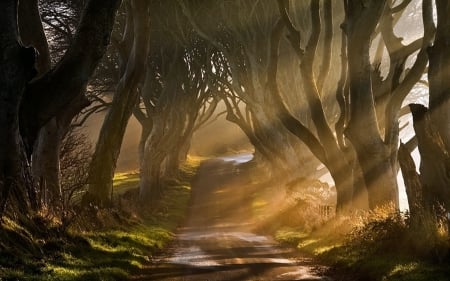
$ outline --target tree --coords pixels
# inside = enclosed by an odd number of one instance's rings
[[[61,185],[60,154],[61,142],[69,130],[73,119],[94,100],[99,100],[105,88],[108,89],[108,84],[112,84],[106,78],[105,69],[115,69],[104,62],[111,62],[109,53],[100,61],[101,79],[98,74],[90,78],[88,90],[82,93],[69,104],[64,111],[48,121],[46,125],[40,129],[37,141],[33,149],[32,158],[32,168],[34,180],[38,187],[38,200],[45,204],[51,209],[58,210],[63,202],[63,197]],[[21,1],[19,5],[19,28],[21,32],[21,39],[24,44],[34,46],[39,53],[38,68],[38,75],[44,75],[51,67],[51,61],[55,63],[63,56],[68,47],[73,41],[76,28],[86,1],[51,0],[53,1],[40,1],[38,6],[38,1]],[[48,45],[46,35],[51,40]],[[39,11],[42,19],[42,24],[39,16]]]
[[[448,145],[449,130],[448,126],[448,113],[450,106],[448,102],[450,86],[448,80],[450,76],[446,65],[450,60],[447,47],[450,34],[450,21],[447,16],[450,6],[446,1],[436,0],[437,16],[437,22],[436,35],[431,46],[427,50],[429,58],[428,78],[429,82],[429,108],[418,104],[411,104],[410,106],[413,117],[415,131],[418,142],[418,148],[421,158],[419,170],[421,175],[416,174],[416,168],[408,151],[402,150],[402,172],[415,179],[406,183],[407,192],[415,196],[408,197],[410,208],[415,209],[414,218],[419,221],[422,210],[435,213],[442,207],[447,213],[450,209],[450,151]],[[431,1],[427,1],[430,6],[429,14],[430,20],[430,28],[434,29],[434,24],[431,18],[432,12]]]
[[[0,52],[5,59],[1,61],[0,90],[2,98],[0,104],[0,125],[2,132],[2,144],[0,150],[0,207],[2,214],[12,193],[22,213],[26,214],[30,210],[29,206],[36,207],[35,191],[30,172],[29,157],[32,153],[39,130],[56,115],[64,111],[64,107],[83,92],[90,76],[101,58],[109,42],[110,35],[119,1],[89,1],[85,7],[81,21],[73,42],[63,57],[56,66],[42,76],[28,83],[37,74],[34,69],[35,57],[34,48],[27,48],[20,45],[17,21],[17,0],[4,1],[0,4],[2,13],[1,24]]]
[[[273,25],[276,21],[276,5],[271,2],[258,2],[242,0],[240,1],[227,1],[218,5],[197,1],[190,2],[178,1],[182,7],[184,13],[195,31],[221,53],[222,58],[222,64],[215,73],[219,88],[222,93],[222,97],[227,107],[227,119],[240,127],[255,148],[255,156],[264,160],[265,164],[269,167],[268,174],[283,171],[286,177],[301,172],[302,163],[298,156],[298,141],[275,119],[275,112],[272,106],[274,102],[271,94],[267,87],[266,72],[269,61],[270,38],[266,35],[270,33]]]
[[[126,2],[127,14],[126,24],[124,28],[122,39],[118,46],[119,48],[119,56],[120,80],[116,88],[112,103],[103,123],[90,166],[89,173],[89,186],[87,194],[85,196],[85,201],[96,204],[100,206],[106,206],[110,204],[112,193],[112,181],[125,130],[133,110],[138,100],[138,87],[143,80],[147,63],[149,40],[149,19],[148,15],[149,2],[144,0],[131,0]]]
[[[431,120],[435,125],[437,130],[441,136],[447,151],[450,151],[450,80],[449,82],[450,74],[449,66],[450,64],[450,56],[447,51],[449,48],[450,43],[448,39],[450,36],[450,19],[446,16],[450,10],[450,2],[439,0],[435,1],[437,13],[437,25],[436,36],[434,40],[433,46],[428,49],[429,61],[429,69],[428,73],[430,90],[429,101],[429,109],[431,112]]]
[[[177,11],[181,8],[174,2],[157,2],[151,9],[152,24],[150,38],[150,49],[145,79],[140,91],[140,102],[134,111],[134,115],[143,127],[139,147],[140,169],[140,188],[139,197],[141,202],[154,202],[159,199],[164,190],[164,179],[176,177],[180,164],[186,160],[192,136],[197,127],[211,116],[217,104],[217,99],[211,98],[213,90],[210,74],[215,53],[213,48],[193,32],[182,13]],[[212,100],[210,108],[207,100]]]
[[[394,35],[392,22],[385,27],[386,21],[391,21],[395,8],[392,1],[382,4],[376,1],[362,9],[360,3],[349,1],[346,6],[346,12],[347,16],[345,30],[348,44],[349,62],[349,72],[350,116],[346,130],[346,134],[355,149],[369,193],[369,198],[372,207],[377,206],[391,202],[398,203],[398,195],[396,178],[399,131],[399,117],[403,100],[422,76],[425,70],[427,61],[426,50],[433,35],[433,30],[430,26],[431,14],[430,16],[431,5],[430,1],[423,1],[423,14],[424,36],[408,45],[402,45],[402,39]],[[376,77],[370,70],[369,50],[371,39],[368,30],[372,34],[375,30],[381,16],[381,28],[382,36],[388,50],[390,61],[390,67],[388,75],[377,88],[373,87]],[[408,71],[405,66],[406,60],[420,47],[417,59]],[[377,106],[381,106],[383,113],[382,117],[377,115]],[[382,119],[384,123],[384,130],[380,130],[379,124]]]
[[[336,96],[341,112],[333,133],[327,120],[319,89],[323,89],[323,80],[328,72],[328,62],[322,61],[323,68],[319,72],[318,78],[315,77],[314,58],[317,54],[317,49],[321,31],[320,1],[312,1],[310,7],[311,13],[312,29],[304,49],[302,49],[304,34],[297,29],[292,20],[292,15],[296,15],[296,9],[288,10],[289,1],[279,1],[280,12],[289,35],[289,41],[301,62],[300,69],[306,97],[318,137],[290,113],[280,99],[278,103],[281,111],[279,116],[285,126],[293,133],[307,144],[317,158],[327,166],[335,181],[338,192],[338,207],[341,206],[339,192],[346,198],[344,205],[350,202],[353,186],[357,195],[362,190],[359,178],[359,172],[368,191],[370,209],[391,202],[397,203],[397,184],[396,180],[399,125],[398,120],[401,110],[402,101],[421,77],[426,67],[426,48],[433,32],[428,27],[428,6],[424,5],[424,15],[425,33],[423,38],[418,39],[407,45],[402,45],[402,39],[394,35],[395,16],[398,20],[400,12],[411,2],[407,1],[394,7],[392,2],[369,1],[364,4],[357,1],[344,1],[345,20],[342,25],[343,31],[341,54],[342,60],[341,79],[337,85]],[[373,39],[379,33],[388,51],[389,57],[389,71],[385,78],[381,77],[378,58],[373,63],[370,59],[370,49]],[[331,35],[330,16],[324,16],[325,22],[324,50],[327,45]],[[419,48],[419,54],[411,69],[406,69],[405,62]],[[331,14],[331,2],[325,1],[323,6],[326,14]],[[272,83],[274,95],[278,96],[275,83]]]
[[[340,135],[334,136],[326,117],[323,104],[321,99],[324,80],[328,75],[331,57],[332,25],[333,21],[332,14],[332,1],[326,1],[324,5],[325,33],[324,53],[329,55],[324,56],[317,81],[314,74],[314,61],[317,51],[321,29],[320,2],[312,0],[310,7],[311,23],[312,29],[304,51],[300,46],[301,33],[294,25],[288,11],[287,1],[278,1],[282,19],[272,33],[272,56],[273,60],[268,77],[271,90],[276,99],[279,110],[279,118],[286,128],[303,141],[311,150],[316,157],[327,167],[335,182],[337,194],[337,211],[341,212],[348,209],[352,206],[354,177],[353,173],[354,157],[351,152],[340,139]],[[301,62],[300,67],[300,73],[302,77],[303,88],[309,108],[312,120],[317,132],[317,136],[289,112],[280,95],[276,81],[278,58],[278,46],[285,25],[290,33],[290,43]],[[342,67],[338,91],[343,91],[344,84],[346,79],[346,68]],[[343,66],[345,64],[345,41],[342,41],[343,47]]]
[[[64,136],[59,154],[60,158],[61,180],[61,188],[63,196],[63,211],[69,211],[76,204],[86,190],[89,165],[92,154],[92,145],[87,135],[79,128],[72,126],[68,133]]]

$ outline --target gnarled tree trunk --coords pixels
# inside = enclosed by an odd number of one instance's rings
[[[124,35],[123,45],[130,48],[123,55],[122,60],[123,64],[121,68],[123,71],[122,75],[113,98],[112,104],[105,118],[90,166],[88,182],[89,186],[88,191],[85,197],[85,201],[93,203],[102,206],[108,205],[112,198],[112,182],[117,161],[127,124],[138,99],[138,85],[142,80],[144,76],[148,52],[149,27],[148,10],[149,5],[148,1],[142,0],[131,0],[127,18],[127,28]]]
[[[430,92],[429,99],[429,106],[431,115],[431,119],[441,137],[444,144],[447,150],[450,151],[450,54],[448,50],[450,49],[450,20],[449,16],[450,10],[450,2],[443,0],[436,0],[436,4],[438,19],[436,34],[433,46],[429,48],[428,52],[429,56],[429,73],[428,73]]]
[[[28,158],[31,154],[40,128],[59,113],[65,110],[64,106],[68,104],[85,89],[89,77],[106,49],[114,20],[119,0],[89,1],[84,11],[83,16],[73,42],[64,56],[55,68],[28,84],[26,83],[37,73],[34,69],[35,53],[32,48],[25,48],[20,45],[17,23],[17,0],[1,1],[0,6],[3,13],[1,18],[0,49],[1,56],[6,59],[1,60],[0,83],[0,127],[2,131],[0,158],[0,208],[3,212],[10,193],[13,194],[20,207],[23,214],[27,213],[29,206],[36,207],[36,203]],[[18,196],[22,194],[29,196]]]
[[[370,209],[390,203],[398,204],[396,174],[391,164],[391,152],[388,145],[386,145],[380,135],[375,107],[375,103],[372,88],[372,73],[369,53],[373,33],[387,2],[375,0],[369,1],[361,1],[355,0],[346,2],[346,20],[344,27],[347,37],[349,79],[350,97],[350,117],[345,134],[351,142],[356,152],[357,158],[362,170],[364,180],[368,190]]]
[[[10,194],[27,190],[27,183],[24,177],[27,167],[24,157],[25,152],[19,130],[19,108],[26,84],[37,73],[34,69],[35,57],[35,53],[33,48],[26,48],[20,45],[17,22],[17,0],[10,0],[0,2],[0,9],[2,12],[2,17],[0,17],[0,53],[2,58],[0,61],[0,132],[1,137],[0,140],[0,215],[3,215],[6,204]],[[17,198],[22,207],[27,205],[27,197],[23,198]],[[21,208],[21,212],[27,213],[30,210]]]
[[[438,207],[442,205],[448,210],[450,210],[450,154],[445,145],[439,133],[431,119],[430,112],[422,105],[416,105],[414,104],[409,106],[413,115],[414,127],[418,141],[418,147],[421,157],[420,170],[420,179],[423,189],[424,207]]]

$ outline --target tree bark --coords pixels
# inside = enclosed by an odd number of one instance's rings
[[[47,188],[49,189],[49,193],[59,197],[53,198],[61,198],[61,194],[59,186],[59,163],[58,159],[59,151],[59,146],[56,135],[57,133],[56,119],[54,117],[48,124],[41,129],[38,139],[35,145],[34,152],[32,158],[32,169],[35,182],[38,187],[38,200],[40,204],[47,196]],[[39,12],[38,4],[38,0],[29,0],[25,1],[19,1],[18,12],[18,21],[20,34],[20,38],[23,44],[33,47],[37,50],[38,56],[35,66],[39,76],[43,75],[51,69],[51,62],[48,43],[44,31]]]
[[[35,52],[33,48],[24,48],[19,43],[17,1],[1,1],[0,8],[2,15],[0,22],[0,52],[5,59],[0,62],[0,97],[0,123],[2,139],[0,155],[0,210],[2,214],[11,193],[17,202],[22,213],[26,215],[31,205],[33,209],[37,206],[28,158],[31,154],[39,129],[58,113],[64,110],[64,105],[68,104],[86,85],[88,79],[102,55],[106,47],[114,20],[115,12],[119,1],[89,1],[73,44],[56,68],[28,84],[37,72],[34,68],[35,60]],[[66,87],[70,89],[66,95],[62,95],[60,90]],[[30,4],[26,2],[21,4]]]
[[[38,0],[23,0],[19,1],[18,12],[18,20],[21,42],[26,46],[32,46],[37,50],[38,54],[37,60],[35,66],[39,76],[41,76],[51,69],[51,64],[49,47],[40,16],[38,5]]]
[[[438,207],[441,203],[448,210],[450,210],[450,154],[447,150],[439,133],[432,122],[429,110],[422,105],[413,104],[409,106],[413,115],[414,127],[418,141],[418,148],[421,156],[420,173],[420,178],[423,188],[423,196],[426,207]]]
[[[417,220],[423,209],[423,197],[422,186],[419,175],[417,173],[415,164],[408,150],[403,143],[400,146],[398,155],[402,173],[405,181],[405,188],[407,196],[410,214],[413,221]]]
[[[33,175],[39,187],[41,197],[40,200],[50,208],[59,209],[63,203],[63,196],[61,188],[60,153],[62,142],[69,130],[73,119],[81,110],[90,104],[84,95],[79,95],[70,103],[65,111],[53,118],[40,130],[39,135],[32,157],[32,164]]]
[[[443,0],[436,0],[437,20],[437,27],[436,34],[433,46],[428,49],[429,61],[429,70],[428,74],[429,82],[429,106],[431,114],[431,119],[440,135],[448,151],[450,151],[450,71],[449,67],[450,63],[450,54],[448,51],[450,48],[450,19],[448,16],[450,12],[450,2]]]
[[[133,110],[138,100],[138,85],[142,80],[145,74],[145,70],[148,53],[149,35],[148,3],[144,0],[131,0],[131,12],[127,16],[132,18],[132,34],[124,34],[124,41],[131,40],[132,44],[129,49],[128,56],[123,62],[127,64],[123,69],[122,75],[113,98],[112,104],[104,120],[94,154],[90,165],[89,176],[89,187],[85,199],[89,202],[102,206],[108,206],[112,198],[112,182],[117,161],[126,127]]]
[[[369,205],[371,209],[390,203],[398,204],[396,174],[391,164],[391,158],[389,146],[385,145],[380,135],[375,108],[375,103],[372,88],[372,74],[369,53],[372,36],[387,1],[373,0],[369,1],[353,0],[346,3],[346,20],[344,27],[347,36],[349,76],[350,98],[350,117],[345,133],[355,149],[369,195]]]
[[[83,108],[89,104],[82,91],[67,107],[65,111],[53,118],[41,128],[34,150],[32,157],[32,166],[33,174],[36,184],[40,185],[40,196],[39,200],[51,207],[56,209],[60,207],[63,201],[60,183],[60,165],[59,156],[62,139],[69,129],[71,121]],[[34,47],[38,53],[38,59],[36,65],[38,72],[38,77],[42,76],[50,70],[51,66],[51,62],[48,44],[41,21],[39,11],[37,0],[19,1],[19,27],[21,40],[25,44]]]
[[[147,140],[144,153],[144,160],[142,163],[140,178],[140,186],[139,197],[141,202],[146,202],[152,204],[162,196],[161,175],[161,170],[164,159],[168,153],[168,151],[165,146],[166,140],[168,133],[165,127],[165,121],[163,116],[159,114],[155,114],[153,117],[153,126],[152,131]]]
[[[17,1],[13,0],[0,2],[0,9],[2,12],[2,17],[0,17],[0,52],[2,59],[0,63],[0,134],[2,137],[0,139],[0,216],[3,215],[10,193],[19,194],[24,194],[28,189],[32,189],[34,186],[26,186],[29,184],[24,177],[27,171],[27,164],[24,158],[24,153],[23,144],[19,132],[19,109],[24,90],[27,82],[32,79],[36,72],[34,68],[35,58],[35,52],[33,48],[26,48],[20,45],[17,22]],[[20,211],[27,215],[29,211],[28,197],[21,198],[14,198],[19,201]]]
[[[84,92],[89,79],[106,50],[108,45],[115,18],[116,12],[121,0],[89,0],[86,5],[78,27],[72,43],[62,58],[53,69],[49,71],[44,75],[28,84],[21,105],[20,112],[20,131],[26,147],[28,156],[32,155],[31,154],[40,129],[43,126],[53,117],[65,111],[71,101]]]
[[[316,79],[314,73],[314,61],[316,56],[319,39],[321,31],[320,8],[320,1],[315,0],[311,2],[310,11],[312,24],[312,30],[306,46],[305,50],[301,50],[300,44],[291,40],[291,45],[301,62],[300,67],[300,71],[303,83],[303,87],[310,110],[311,117],[317,132],[317,136],[292,115],[284,104],[283,100],[279,93],[275,79],[277,69],[278,45],[280,34],[276,34],[277,29],[275,28],[272,35],[272,64],[269,73],[269,86],[276,100],[276,104],[279,111],[279,118],[284,125],[288,129],[308,146],[312,152],[328,169],[335,183],[337,195],[337,200],[336,209],[337,213],[342,213],[350,209],[352,206],[354,195],[354,188],[353,162],[349,157],[354,155],[348,154],[344,145],[339,146],[339,140],[334,135],[328,123],[320,95],[320,90],[323,86],[324,80],[329,70],[328,62],[324,61],[320,70],[319,78]],[[282,15],[284,25],[289,29],[291,38],[300,37],[300,33],[294,26],[287,12],[287,7],[280,3],[280,11]],[[329,48],[329,41],[332,34],[329,19],[327,19],[325,26],[325,42],[324,51],[329,53],[324,59],[331,60],[331,51]],[[342,68],[341,83],[343,85],[346,77],[346,68]],[[325,14],[330,15],[331,3],[326,3],[325,8]],[[345,116],[346,112],[342,110],[341,115]],[[339,89],[345,86],[340,84]]]

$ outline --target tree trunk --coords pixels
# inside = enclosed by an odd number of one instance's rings
[[[0,20],[0,52],[3,58],[0,63],[0,126],[2,137],[0,147],[0,210],[2,215],[10,193],[16,201],[22,214],[27,214],[30,206],[34,209],[37,205],[27,156],[30,156],[40,128],[58,113],[64,111],[64,105],[68,104],[85,86],[89,77],[106,48],[117,8],[118,0],[112,1],[89,1],[73,43],[64,57],[55,69],[27,85],[36,73],[34,67],[36,54],[33,48],[25,48],[20,45],[17,22],[17,7],[18,1],[14,0],[0,2],[0,9],[2,13]],[[71,89],[62,94],[61,88]]]
[[[60,185],[59,156],[59,151],[63,137],[67,131],[73,117],[89,104],[84,96],[84,87],[87,82],[87,78],[79,80],[80,83],[72,87],[64,90],[65,95],[60,92],[53,92],[55,84],[59,86],[61,75],[71,76],[64,68],[65,64],[71,64],[73,57],[78,56],[77,51],[70,48],[56,69],[51,73],[43,77],[49,71],[51,66],[48,45],[40,18],[37,0],[19,1],[19,24],[21,40],[25,44],[34,46],[38,50],[39,56],[36,64],[39,76],[44,78],[36,81],[27,89],[32,92],[36,91],[39,93],[33,93],[32,98],[41,97],[48,93],[57,94],[59,99],[62,96],[67,97],[65,109],[49,120],[43,120],[40,124],[32,124],[38,120],[30,122],[25,118],[21,129],[29,145],[28,153],[35,149],[33,156],[33,168],[35,180],[42,184],[41,190],[50,206],[57,208],[62,202],[62,197]],[[78,61],[79,65],[72,67],[70,70],[74,76],[80,76],[76,71],[80,71],[84,75],[89,75],[94,69],[96,64],[101,57],[108,43],[104,38],[93,37],[89,32],[95,29],[94,36],[105,35],[107,39],[110,33],[118,1],[109,1],[108,6],[104,5],[100,15],[96,9],[100,7],[90,3],[86,8],[74,45],[79,44],[84,40],[83,36],[89,36],[90,43],[96,44],[100,42],[91,38],[101,39],[101,44],[91,46],[88,52],[84,52],[85,56]],[[30,107],[29,99],[25,99],[24,108]],[[102,22],[97,22],[91,17],[94,16]],[[87,23],[95,27],[86,28]],[[38,140],[32,148],[35,137]],[[28,112],[21,117],[28,117]],[[39,131],[40,126],[44,127]]]
[[[131,13],[127,15],[132,18],[133,29],[132,32],[132,45],[129,51],[123,75],[122,75],[113,98],[112,104],[104,120],[94,154],[90,165],[89,176],[89,189],[84,200],[102,206],[110,205],[112,193],[112,182],[117,161],[126,127],[133,110],[138,100],[138,92],[137,87],[144,77],[148,51],[149,24],[148,15],[148,2],[144,0],[131,0]],[[125,34],[125,37],[130,36],[130,34]]]
[[[342,161],[337,161],[328,165],[331,175],[335,183],[337,199],[336,206],[336,214],[344,214],[352,209],[353,193],[353,170],[350,168],[342,165]]]
[[[313,29],[304,52],[301,52],[300,45],[293,41],[291,45],[294,49],[301,60],[300,70],[303,81],[303,86],[307,102],[310,108],[310,113],[317,132],[317,136],[290,113],[279,92],[276,77],[278,69],[278,51],[281,32],[278,25],[273,28],[271,42],[271,63],[269,67],[268,84],[278,110],[278,117],[282,124],[293,134],[305,143],[311,151],[328,169],[335,183],[337,196],[336,209],[336,213],[344,213],[352,207],[353,193],[353,168],[351,164],[347,159],[345,152],[340,149],[326,118],[323,105],[320,96],[319,88],[317,86],[313,68],[321,29],[320,14],[320,1],[312,1],[310,9]],[[286,7],[280,6],[280,11],[284,17],[283,24],[289,29],[291,37],[299,36],[300,32],[295,29],[287,13]],[[322,86],[329,67],[325,66],[320,74],[319,82]],[[327,3],[327,12],[330,12],[331,7],[331,3]],[[328,22],[327,27],[327,35],[330,36],[330,27]]]
[[[52,208],[57,209],[61,207],[63,202],[63,197],[60,180],[61,179],[60,164],[60,151],[62,143],[64,137],[70,129],[72,119],[84,108],[91,103],[81,94],[69,104],[66,111],[53,118],[40,130],[39,137],[36,143],[32,158],[32,168],[34,178],[40,186],[39,187],[41,195],[41,201],[48,206]]]
[[[52,118],[41,130],[35,146],[32,158],[32,166],[33,176],[37,185],[39,186],[39,192],[38,199],[40,203],[50,203],[46,201],[47,196],[62,199],[59,183],[59,153],[60,143],[57,128],[56,119]],[[23,44],[34,47],[38,53],[37,61],[35,65],[38,72],[38,76],[42,76],[51,69],[51,62],[48,43],[46,37],[40,17],[37,0],[31,0],[29,1],[20,1],[18,8],[18,20],[21,40]]]
[[[369,203],[368,194],[366,186],[364,180],[363,174],[361,170],[361,167],[357,161],[356,156],[357,155],[347,156],[348,157],[352,157],[353,169],[352,168],[353,176],[353,196],[352,205],[353,209],[358,210],[370,210]],[[347,152],[353,154],[355,152]]]
[[[417,173],[415,164],[408,150],[403,143],[401,144],[399,150],[399,161],[404,180],[405,180],[405,188],[407,196],[410,214],[414,225],[416,224],[423,209],[423,197],[422,186],[419,175]]]
[[[450,151],[450,66],[450,54],[448,50],[450,49],[450,21],[449,15],[450,11],[450,2],[443,0],[436,0],[436,4],[438,20],[436,34],[433,46],[429,48],[428,52],[429,56],[429,70],[428,74],[429,82],[429,106],[431,115],[431,119],[442,139],[448,151]]]
[[[54,207],[61,206],[62,202],[62,194],[60,184],[59,153],[61,145],[61,136],[58,129],[56,118],[53,118],[40,130],[39,137],[36,143],[32,157],[32,164],[33,176],[39,186],[40,202],[50,207]]]
[[[150,120],[144,120],[140,123],[141,125],[141,133],[139,142],[138,147],[138,151],[139,161],[140,167],[142,167],[144,159],[145,151],[145,146],[147,139],[148,139],[153,127],[153,123],[151,122],[151,118],[147,118]]]
[[[127,124],[131,115],[131,109],[136,101],[134,94],[127,92],[116,92],[114,97],[115,101],[111,107],[103,123],[93,156],[89,168],[88,183],[89,185],[85,200],[90,203],[105,207],[111,203],[112,195],[113,179],[116,166]]]
[[[422,105],[417,105],[413,104],[409,106],[413,115],[414,127],[418,141],[418,148],[421,156],[420,173],[420,180],[422,184],[425,207],[438,207],[441,203],[448,210],[450,210],[450,154],[446,149],[442,139],[432,123],[429,111]]]
[[[39,52],[35,66],[39,76],[41,76],[51,69],[51,62],[48,43],[43,27],[39,12],[38,4],[38,0],[28,0],[24,1],[19,1],[18,12],[18,21],[21,41],[26,46],[32,46]]]
[[[385,5],[386,1],[372,0],[364,4],[360,1],[355,0],[349,2],[346,8],[346,21],[344,26],[347,37],[349,80],[351,104],[350,119],[345,132],[354,147],[363,175],[364,181],[367,187],[369,198],[369,205],[371,209],[390,203],[398,205],[397,198],[397,187],[396,174],[391,164],[391,158],[389,146],[385,145],[380,135],[375,108],[374,96],[372,91],[371,66],[369,53],[371,42],[371,38]]]
[[[147,140],[144,153],[144,161],[142,162],[140,178],[140,186],[139,197],[141,202],[148,202],[152,204],[158,199],[159,199],[162,193],[161,178],[161,166],[167,154],[168,154],[165,146],[167,134],[165,127],[165,121],[160,112],[153,117],[153,126],[152,131]]]
[[[40,128],[46,124],[49,120],[65,111],[67,107],[74,99],[83,94],[89,79],[106,50],[114,22],[116,13],[120,0],[89,0],[86,5],[78,27],[72,43],[62,58],[52,70],[45,73],[44,75],[28,84],[21,103],[20,114],[20,132],[27,150],[28,157],[30,156],[34,147]]]
[[[27,82],[32,79],[36,72],[34,68],[34,62],[35,52],[33,48],[25,48],[19,44],[19,38],[17,22],[17,0],[1,1],[0,6],[3,15],[0,18],[0,52],[2,59],[0,63],[0,134],[2,137],[0,139],[0,216],[3,215],[10,193],[24,193],[33,186],[27,186],[28,182],[24,178],[28,168],[24,158],[24,149],[19,132],[19,109],[22,96]],[[26,214],[29,212],[27,201],[28,198],[16,198],[21,206],[20,211]]]
[[[279,121],[275,118],[275,114],[267,113],[261,102],[260,104],[250,105],[253,113],[253,121],[255,129],[254,133],[259,140],[261,140],[266,149],[270,150],[273,157],[272,159],[268,159],[275,173],[281,173],[281,175],[292,176],[301,172],[302,163],[301,163],[297,152],[291,142],[296,141],[291,139],[286,129],[277,122]]]

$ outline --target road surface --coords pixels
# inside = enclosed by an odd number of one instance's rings
[[[251,199],[255,186],[249,184],[245,174],[239,173],[239,169],[234,162],[217,159],[204,162],[201,166],[198,174],[192,185],[192,199],[188,217],[183,227],[179,229],[176,240],[164,256],[157,258],[152,266],[145,271],[137,280],[189,281],[248,280],[333,280],[319,274],[325,270],[308,257],[300,257],[291,250],[277,246],[275,242],[269,237],[253,233]]]

